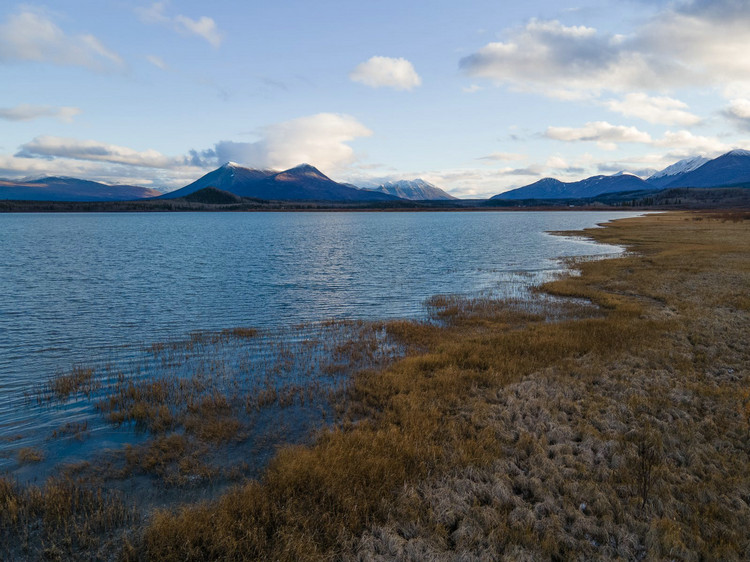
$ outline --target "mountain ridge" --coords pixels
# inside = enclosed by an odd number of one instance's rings
[[[364,188],[372,191],[390,194],[402,199],[419,201],[420,200],[456,200],[457,198],[449,194],[444,190],[421,178],[417,178],[412,180],[400,180],[388,181],[372,188]]]
[[[383,193],[372,192],[334,181],[312,165],[304,163],[283,171],[263,170],[247,168],[232,162],[227,163],[180,189],[162,195],[163,200],[183,197],[207,187],[213,187],[240,196],[268,200],[310,200],[333,201],[397,200],[399,198]]]
[[[28,180],[0,180],[0,200],[56,201],[87,202],[102,201],[121,201],[146,199],[160,196],[162,193],[156,190],[139,186],[115,184],[111,185],[93,181],[63,176],[51,176]]]

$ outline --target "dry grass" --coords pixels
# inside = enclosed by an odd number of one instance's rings
[[[45,457],[44,452],[40,449],[32,447],[26,447],[19,450],[17,454],[18,462],[21,464],[37,463],[43,461]]]
[[[31,486],[19,486],[7,479],[0,477],[0,560],[73,560],[110,558],[114,549],[121,549],[123,535],[120,530],[137,522],[133,510],[126,507],[119,497],[99,490],[90,490],[70,481],[62,480],[51,480],[41,487]]]
[[[75,365],[70,372],[53,377],[49,383],[49,389],[54,396],[60,400],[66,399],[72,394],[80,393],[89,394],[100,386],[100,382],[94,378],[94,369],[79,365]]]
[[[583,275],[552,282],[544,288],[552,294],[588,299],[600,306],[604,314],[585,306],[536,314],[507,303],[437,299],[431,302],[439,324],[393,323],[387,328],[411,353],[385,370],[362,372],[351,387],[350,423],[322,434],[313,447],[286,448],[276,457],[262,479],[238,488],[217,502],[155,514],[135,553],[142,558],[167,560],[236,559],[484,559],[745,559],[750,557],[750,493],[747,401],[740,391],[748,387],[748,312],[744,294],[750,283],[750,232],[746,222],[705,215],[672,214],[618,222],[589,234],[604,242],[625,244],[634,252],[625,258],[578,264]]]

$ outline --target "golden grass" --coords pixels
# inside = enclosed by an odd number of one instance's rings
[[[748,386],[748,316],[744,293],[750,285],[750,231],[745,220],[683,213],[620,221],[587,234],[601,241],[627,245],[631,253],[625,258],[580,263],[581,276],[561,279],[543,287],[550,294],[588,299],[602,308],[599,312],[583,305],[559,311],[551,301],[543,314],[531,313],[515,304],[442,298],[431,301],[438,324],[393,322],[386,329],[410,351],[409,356],[381,371],[363,371],[351,383],[349,422],[321,435],[314,446],[281,450],[260,481],[240,486],[218,501],[155,514],[134,552],[141,557],[160,560],[469,558],[550,559],[624,558],[739,559],[750,557],[750,498],[748,422],[740,390]]]
[[[45,457],[44,453],[41,449],[30,447],[26,447],[19,450],[17,454],[18,462],[21,464],[37,463],[43,461]]]
[[[51,480],[41,487],[33,486],[20,486],[5,478],[0,478],[0,560],[46,560],[101,559],[110,558],[114,549],[121,549],[121,529],[136,522],[135,512],[126,506],[118,496],[100,491],[92,491],[68,480]]]

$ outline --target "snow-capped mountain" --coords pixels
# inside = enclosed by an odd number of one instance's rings
[[[674,175],[672,181],[658,186],[671,188],[678,187],[718,187],[736,185],[750,184],[750,151],[736,149],[706,162],[693,170]]]
[[[208,187],[213,187],[239,196],[270,200],[304,200],[337,201],[393,200],[397,198],[387,194],[360,189],[356,187],[336,182],[309,164],[303,164],[282,172],[246,168],[232,162],[228,162],[219,168],[203,176],[191,184],[162,196],[167,199],[183,197]]]
[[[710,159],[703,156],[693,156],[679,161],[650,176],[647,181],[658,187],[665,186],[673,181],[681,174],[689,173],[707,163]]]
[[[373,188],[366,188],[372,191],[389,194],[403,199],[412,200],[453,200],[457,199],[440,188],[420,178],[412,180],[407,180],[389,181]]]

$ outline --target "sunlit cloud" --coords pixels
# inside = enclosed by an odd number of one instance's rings
[[[387,87],[399,90],[411,90],[421,84],[421,79],[411,62],[403,58],[393,58],[378,56],[374,56],[359,65],[349,74],[351,80],[374,88]]]
[[[468,76],[484,78],[525,91],[535,91],[549,96],[567,99],[599,95],[604,91],[663,91],[670,88],[691,87],[726,87],[734,83],[750,84],[750,51],[746,48],[750,40],[750,12],[746,3],[733,0],[713,0],[671,4],[628,35],[605,33],[589,27],[564,25],[557,21],[532,20],[521,28],[506,30],[502,41],[491,42],[460,61],[460,67]]]
[[[357,160],[353,149],[349,144],[352,140],[373,135],[371,131],[352,116],[332,113],[321,113],[267,126],[260,130],[261,139],[253,142],[220,141],[213,150],[217,162],[233,161],[252,167],[284,169],[303,163],[308,163],[317,167],[324,171],[336,171]]]
[[[643,93],[629,93],[624,98],[617,100],[607,100],[604,105],[609,109],[628,117],[634,117],[642,119],[650,123],[669,125],[691,126],[699,123],[701,119],[697,116],[689,112],[687,104],[671,97],[661,96],[653,97]]]

